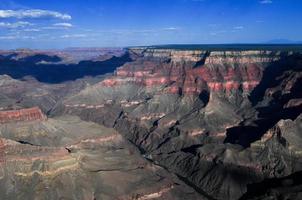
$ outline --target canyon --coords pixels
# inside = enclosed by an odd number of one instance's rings
[[[21,121],[28,121],[41,120],[45,120],[46,118],[46,117],[38,107],[34,107],[34,108],[23,109],[19,110],[7,111],[0,111],[0,123],[5,123]]]
[[[300,199],[302,195],[301,171],[302,139],[302,51],[288,47],[277,49],[268,47],[219,49],[196,47],[162,46],[164,47],[135,47],[123,49],[71,49],[58,52],[32,51],[26,50],[0,52],[0,185],[0,196],[6,199],[102,199],[214,199],[221,200],[250,199]],[[56,78],[56,69],[61,69],[64,76]]]

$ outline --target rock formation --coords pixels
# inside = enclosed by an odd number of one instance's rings
[[[201,199],[202,197],[175,177],[169,175],[167,171],[156,166],[148,162],[141,157],[138,152],[125,141],[122,136],[112,129],[108,128],[92,123],[81,121],[79,118],[70,116],[61,116],[60,118],[50,119],[46,121],[32,121],[20,122],[16,124],[11,123],[0,125],[0,172],[1,198],[6,199],[59,199],[70,198],[70,196],[75,199],[153,199],[153,197],[167,199]],[[14,190],[8,190],[10,186]]]
[[[219,199],[227,200],[240,199],[300,199],[302,185],[301,141],[302,85],[302,55],[300,51],[256,50],[211,50],[157,47],[128,48],[118,59],[110,54],[100,59],[103,64],[113,62],[114,73],[105,77],[86,78],[71,82],[56,84],[45,84],[30,79],[18,80],[5,76],[0,76],[0,178],[0,192],[6,199],[43,198],[50,194],[50,199],[68,198],[81,199]],[[14,62],[28,61],[28,56],[21,57]],[[25,109],[36,106],[40,108]]]
[[[248,191],[248,185],[262,181],[268,178],[286,176],[301,170],[300,164],[294,167],[289,166],[292,159],[282,159],[292,154],[290,150],[273,158],[278,162],[284,160],[284,165],[280,166],[280,172],[270,175],[272,169],[267,166],[272,153],[257,147],[254,143],[264,137],[266,132],[282,119],[288,119],[295,120],[301,112],[301,92],[297,86],[301,84],[302,58],[301,54],[296,52],[266,51],[222,51],[182,50],[147,48],[136,48],[128,50],[133,61],[126,64],[116,70],[115,75],[66,99],[52,111],[53,115],[67,114],[79,115],[82,119],[96,122],[114,128],[139,148],[146,158],[158,165],[168,169],[179,177],[186,183],[194,187],[199,193],[215,199],[238,199]]]
[[[41,120],[45,120],[46,118],[46,117],[38,107],[34,107],[34,108],[23,109],[19,110],[3,111],[0,111],[0,123],[5,123],[23,121],[28,121]]]

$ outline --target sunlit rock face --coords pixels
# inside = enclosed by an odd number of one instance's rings
[[[262,78],[262,73],[266,66],[281,59],[280,52],[258,51],[230,52],[232,51],[220,52],[192,51],[146,49],[145,51],[140,51],[136,49],[131,49],[132,52],[141,56],[135,61],[127,64],[115,71],[117,76],[105,81],[104,84],[108,86],[116,84],[123,84],[122,78],[132,78],[127,81],[132,81],[149,87],[161,85],[169,85],[167,90],[171,93],[200,94],[202,90],[207,90],[210,92],[221,92],[229,94],[233,91],[241,90],[242,93],[247,94],[253,90],[259,83]]]
[[[175,177],[171,176],[167,171],[153,164],[148,162],[141,157],[135,148],[130,145],[121,135],[114,130],[89,122],[85,122],[74,116],[62,116],[58,118],[51,118],[46,121],[26,121],[15,123],[1,124],[0,127],[0,190],[1,198],[6,199],[69,199],[72,195],[72,199],[151,199],[155,198],[170,199],[201,199],[203,197]]]
[[[300,52],[258,51],[214,51],[147,47],[145,48],[132,48],[96,56],[94,52],[102,52],[97,49],[72,49],[69,53],[79,55],[78,59],[90,57],[88,62],[79,62],[83,68],[109,66],[116,71],[105,77],[85,77],[75,81],[44,83],[28,77],[18,79],[5,75],[0,75],[0,196],[4,199],[172,199],[286,199],[298,199],[302,186],[301,144],[302,82],[302,57]],[[40,59],[64,57],[60,52],[48,52],[37,57],[35,51],[23,50],[9,56],[12,52],[0,52],[0,58],[22,66],[24,60],[34,62],[40,67],[47,65],[53,67],[54,63],[41,63]],[[77,64],[63,65],[69,69]],[[88,71],[80,71],[83,76]]]
[[[113,70],[129,59],[124,50],[74,49],[61,52],[50,52],[23,50],[13,51],[0,51],[1,64],[8,63],[12,65],[1,68],[12,75],[0,75],[0,199],[14,200],[19,199],[76,199],[80,200],[93,199],[174,199],[203,199],[204,196],[185,184],[176,176],[164,169],[144,159],[136,148],[117,131],[92,122],[83,121],[76,116],[66,115],[54,117],[49,115],[56,105],[60,105],[62,99],[75,95],[85,88],[100,82],[105,78],[101,76],[89,67],[99,68],[107,64]],[[56,67],[65,67],[74,72],[73,67],[81,66],[86,70],[81,71],[80,79],[74,81],[62,82],[55,81],[50,84],[36,80],[35,74],[30,70],[43,69],[47,65],[54,73]],[[85,109],[100,110],[114,102],[108,99],[101,104],[93,104],[93,101],[79,104],[65,104],[68,109]],[[121,104],[126,108],[140,103],[140,101],[125,101]],[[53,78],[63,78],[47,73],[47,70],[38,76]],[[89,69],[95,72],[91,75],[96,77],[81,77],[83,75],[89,74]],[[81,59],[89,59],[88,63],[83,63]],[[65,58],[61,61],[56,60],[58,57]],[[40,59],[55,59],[49,61]],[[70,64],[79,62],[83,64]],[[67,54],[71,56],[63,57]]]
[[[266,142],[267,138],[272,137],[271,130],[282,119],[296,120],[302,110],[300,101],[302,95],[298,85],[301,85],[302,57],[300,53],[292,52],[266,51],[218,51],[184,50],[145,48],[133,48],[128,50],[132,61],[125,64],[117,69],[114,75],[65,99],[52,110],[51,115],[56,116],[64,114],[77,115],[84,120],[92,121],[114,128],[130,141],[137,146],[147,159],[177,175],[187,184],[193,186],[199,193],[215,199],[237,199],[251,192],[249,185],[258,183],[270,178],[286,176],[301,171],[301,165],[291,165],[292,160],[301,159],[298,152],[294,157],[290,157],[292,147],[283,147],[282,141],[276,142]],[[272,158],[277,166],[282,160],[283,164],[278,166],[273,173],[268,172],[275,166],[268,166]]]
[[[41,108],[35,107],[33,108],[24,109],[18,110],[4,111],[0,111],[0,123],[11,123],[21,121],[30,121],[41,120],[45,120],[46,118],[46,117],[40,109]]]

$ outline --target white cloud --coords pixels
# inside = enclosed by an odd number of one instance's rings
[[[218,31],[213,31],[209,33],[211,34],[209,35],[214,36],[222,35],[229,32],[226,30],[216,30]]]
[[[163,28],[163,30],[168,31],[175,31],[180,29],[177,27],[166,27],[168,28]]]
[[[29,29],[25,29],[22,31],[29,32],[40,32],[41,30],[42,29],[34,28],[27,28]]]
[[[37,38],[33,36],[27,36],[13,35],[7,35],[5,36],[0,36],[0,40],[26,40],[30,39],[32,40]]]
[[[53,30],[64,29],[66,28],[52,26],[48,26],[44,27],[41,27],[41,29],[46,30]]]
[[[32,23],[24,21],[20,21],[18,22],[12,23],[0,22],[0,28],[11,28],[9,29],[18,28],[22,28],[33,25]]]
[[[84,34],[68,34],[60,36],[60,38],[68,39],[69,38],[84,38],[88,36]]]
[[[70,15],[61,13],[59,12],[46,10],[36,9],[30,9],[28,10],[0,10],[0,18],[16,18],[20,19],[25,18],[56,18],[66,20],[70,20],[72,17]]]
[[[261,0],[260,3],[263,4],[272,4],[274,2],[271,0]]]
[[[241,30],[245,28],[242,26],[236,26],[232,28],[236,30]]]
[[[55,23],[57,24],[53,24],[53,26],[58,27],[69,28],[73,27],[73,25],[69,23]]]
[[[43,27],[40,29],[47,30],[59,30],[72,28],[74,26],[70,23],[56,23],[50,26]]]
[[[160,32],[165,33],[178,31],[182,29],[183,28],[178,27],[174,27],[172,26],[170,27],[166,27],[154,29],[115,29],[109,30],[97,31],[100,33],[104,33],[117,34],[122,35],[139,34],[156,34]],[[86,32],[88,31],[86,30],[85,30]],[[90,30],[89,30],[90,32],[92,31]]]
[[[13,40],[17,38],[16,36],[0,36],[0,40]]]

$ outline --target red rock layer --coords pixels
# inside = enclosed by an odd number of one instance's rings
[[[241,65],[235,68],[231,66],[224,66],[212,67],[208,65],[188,70],[186,74],[186,78],[183,87],[183,92],[189,94],[196,93],[200,93],[202,89],[208,89],[212,92],[220,92],[222,91],[228,93],[233,90],[238,90],[240,89],[244,92],[249,92],[255,88],[259,83],[262,77],[263,67],[260,65],[255,64],[251,63],[253,64]]]
[[[158,50],[154,49],[142,52],[142,56],[133,62],[124,65],[116,71],[115,76],[102,82],[102,85],[110,87],[127,83],[134,83],[143,85],[148,87],[157,86],[168,86],[167,92],[177,94],[177,93],[188,94],[199,94],[204,90],[211,92],[218,92],[229,93],[232,91],[238,91],[248,93],[252,91],[259,83],[262,77],[263,71],[266,65],[271,62],[278,60],[279,56],[278,52],[274,53],[270,52],[255,51],[233,52],[213,52],[207,53],[203,51],[178,51]]]
[[[0,164],[4,162],[5,149],[5,145],[4,142],[2,138],[0,138]]]
[[[0,113],[0,123],[5,123],[23,121],[28,121],[41,120],[45,120],[46,118],[46,117],[40,109],[41,108],[35,107],[31,108],[18,110],[2,111]]]

